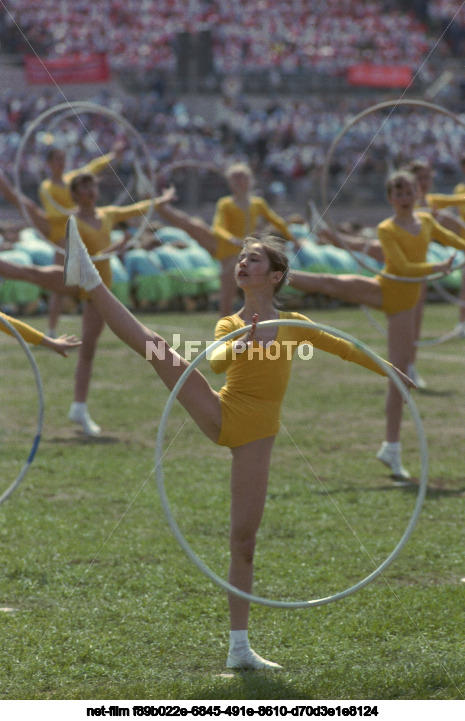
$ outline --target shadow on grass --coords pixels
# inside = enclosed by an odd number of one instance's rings
[[[88,436],[84,434],[78,434],[74,436],[64,437],[55,437],[44,439],[46,444],[78,445],[86,445],[90,444],[103,445],[108,445],[115,444],[120,442],[120,438],[115,436],[106,435],[95,437]]]
[[[457,392],[456,390],[436,390],[428,388],[423,389],[417,389],[416,392],[423,396],[438,397],[447,397],[456,396]]]
[[[239,700],[266,700],[277,699],[281,700],[292,699],[302,699],[307,697],[298,686],[291,681],[285,681],[280,672],[250,671],[228,671],[203,686],[196,686],[193,698],[202,699],[212,699],[233,700],[236,706]]]

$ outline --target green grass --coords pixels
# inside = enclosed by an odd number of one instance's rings
[[[21,485],[0,508],[0,607],[13,610],[0,612],[0,686],[2,699],[464,699],[463,624],[465,565],[463,559],[463,432],[465,413],[463,398],[464,340],[421,351],[418,365],[432,391],[414,395],[425,425],[430,455],[429,488],[418,525],[403,551],[388,569],[370,585],[344,600],[310,609],[285,610],[253,605],[249,632],[255,650],[286,667],[280,674],[225,674],[228,634],[227,604],[224,592],[201,574],[181,550],[168,528],[157,493],[153,467],[157,423],[169,394],[150,368],[105,330],[98,352],[89,403],[91,413],[105,430],[100,440],[85,440],[67,420],[75,361],[38,349],[34,353],[42,375],[46,401],[44,435],[36,458]],[[255,593],[294,601],[330,595],[359,582],[389,555],[401,537],[415,505],[416,487],[396,488],[374,456],[384,435],[384,379],[320,352],[311,361],[295,361],[275,450],[266,511],[258,542]],[[174,407],[166,433],[165,483],[173,512],[194,551],[215,571],[224,576],[227,570],[229,452],[206,441],[181,408]],[[0,470],[4,490],[25,462],[35,431],[36,396],[30,367],[15,341],[1,335]],[[385,355],[385,342],[357,308],[310,312],[313,319],[351,333]],[[143,320],[169,338],[178,331],[184,339],[212,339],[214,314],[145,316]],[[445,305],[430,305],[426,311],[425,330],[434,336],[455,324],[457,311]],[[404,462],[418,477],[420,466],[415,428],[407,411],[403,432]],[[80,317],[62,318],[62,331],[80,332]],[[212,375],[206,364],[201,367],[217,388],[223,380]],[[37,318],[32,323],[43,330],[47,319]]]

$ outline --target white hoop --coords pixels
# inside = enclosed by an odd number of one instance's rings
[[[16,153],[13,171],[14,182],[19,198],[20,207],[24,218],[35,227],[33,222],[23,201],[23,196],[20,179],[21,161],[27,142],[40,124],[55,114],[64,112],[73,113],[77,118],[79,111],[107,116],[124,127],[138,145],[145,160],[150,157],[149,151],[142,137],[132,125],[118,113],[108,108],[89,102],[76,101],[57,105],[41,113],[28,127],[20,142]],[[147,213],[143,216],[140,224],[128,247],[136,245],[145,230],[150,223],[154,208],[150,207]],[[52,243],[36,228],[41,237],[45,241],[57,252],[64,254],[64,249]],[[92,260],[104,260],[112,257],[115,253],[110,250],[106,253],[92,256]],[[154,191],[152,197],[155,197],[155,183],[152,168],[148,163],[150,188]]]
[[[421,466],[420,481],[415,506],[405,531],[398,544],[385,560],[373,572],[356,584],[343,591],[324,598],[292,602],[269,599],[244,592],[223,579],[206,566],[186,541],[171,511],[164,483],[163,464],[163,445],[165,430],[171,409],[179,392],[189,376],[204,358],[216,348],[229,340],[250,330],[252,325],[237,329],[213,343],[198,355],[181,376],[174,387],[165,406],[159,425],[156,442],[155,465],[158,489],[165,514],[172,531],[186,554],[203,573],[223,589],[251,602],[273,607],[288,608],[306,608],[326,604],[343,598],[361,589],[383,572],[404,547],[416,524],[427,489],[428,465],[427,444],[420,416],[413,400],[391,366],[381,359],[369,348],[351,336],[334,328],[317,323],[293,319],[282,319],[259,322],[256,327],[283,325],[305,327],[323,331],[351,342],[363,351],[383,369],[399,390],[410,409],[416,429],[420,448]]]
[[[42,383],[38,367],[36,362],[28,346],[19,333],[9,321],[0,313],[0,321],[18,341],[22,347],[32,367],[38,392],[38,416],[36,433],[26,462],[16,478],[5,492],[0,496],[0,505],[12,494],[24,477],[31,465],[35,456],[40,442],[43,425],[44,413],[44,397]]]
[[[329,168],[336,148],[343,137],[357,122],[369,115],[387,108],[395,108],[403,106],[414,106],[427,108],[452,119],[461,127],[465,129],[465,122],[453,113],[439,105],[419,100],[398,100],[379,103],[371,106],[353,117],[336,136],[331,145],[326,156],[322,174],[322,195],[324,207],[328,209],[325,213],[328,224],[336,233],[335,225],[329,212],[328,191],[328,182]],[[360,266],[371,272],[388,279],[403,282],[411,282],[422,283],[440,279],[465,266],[465,259],[455,266],[449,272],[435,273],[419,277],[409,277],[397,276],[381,270],[375,270],[373,266],[363,260],[361,256],[357,256],[341,235],[341,242]]]

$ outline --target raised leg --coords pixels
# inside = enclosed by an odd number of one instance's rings
[[[289,284],[294,288],[307,293],[319,293],[350,303],[367,305],[377,309],[381,308],[383,299],[380,285],[376,279],[355,275],[337,275],[317,273],[310,273],[292,270],[289,277]]]
[[[212,255],[216,254],[217,242],[215,237],[209,226],[201,218],[193,217],[167,203],[159,203],[156,208],[158,215],[166,222],[185,231]]]

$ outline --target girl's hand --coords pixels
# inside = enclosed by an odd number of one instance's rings
[[[75,335],[63,335],[56,339],[49,338],[48,336],[45,336],[41,344],[53,350],[57,353],[65,357],[68,355],[67,351],[78,347],[83,343]]]
[[[394,370],[399,378],[408,390],[412,389],[417,389],[417,386],[413,380],[407,375],[398,369],[399,368],[394,367]]]
[[[244,339],[246,344],[247,343],[252,342],[254,338],[256,330],[256,326],[258,322],[258,314],[254,314],[252,318],[252,327]]]
[[[447,259],[438,263],[433,266],[433,271],[441,273],[448,274],[451,272],[453,264],[456,258],[456,253],[455,253]]]
[[[178,199],[175,187],[173,184],[168,187],[163,189],[161,195],[156,198],[156,203],[159,205],[163,204],[170,203]]]
[[[243,337],[239,338],[233,342],[233,350],[235,354],[239,354],[244,353],[252,342],[255,335],[257,322],[258,322],[258,314],[254,314],[252,318],[252,327],[248,333]]]

